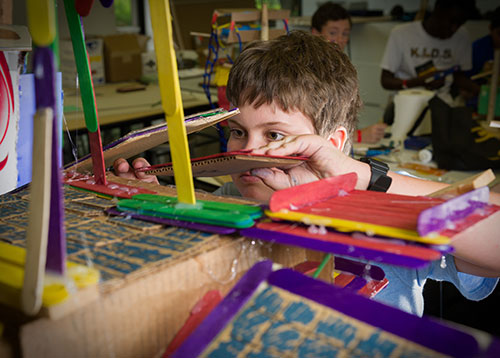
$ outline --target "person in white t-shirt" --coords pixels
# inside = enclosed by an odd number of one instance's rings
[[[480,88],[463,73],[472,68],[472,47],[467,30],[462,27],[467,17],[468,1],[437,0],[432,14],[422,21],[416,21],[397,26],[392,30],[388,40],[381,65],[382,69],[381,82],[383,88],[390,90],[397,90],[418,87],[434,90],[446,102],[452,106],[453,100],[450,91],[452,83],[460,90],[477,95]]]

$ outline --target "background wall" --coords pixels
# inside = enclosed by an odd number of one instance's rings
[[[346,0],[342,1],[333,1],[340,4],[347,8],[358,8],[362,6],[369,10],[383,10],[385,14],[389,14],[391,9],[396,5],[401,5],[406,12],[414,12],[419,9],[420,1],[416,0],[368,0],[364,1],[354,0]],[[312,15],[319,5],[325,2],[325,0],[302,0],[302,15],[305,16]],[[492,10],[498,6],[498,0],[476,0],[476,7],[483,13]],[[429,0],[429,11],[434,6],[435,0]]]

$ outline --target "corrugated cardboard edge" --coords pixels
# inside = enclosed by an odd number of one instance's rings
[[[168,131],[166,127],[162,130],[148,133],[146,128],[140,130],[145,132],[145,135],[134,136],[124,141],[116,146],[104,151],[105,166],[108,167],[118,158],[123,158],[127,159],[168,141]],[[187,134],[191,134],[202,130],[234,116],[239,113],[238,109],[221,114],[202,118],[185,122]],[[90,157],[82,161],[69,166],[66,170],[82,172],[91,171],[92,167],[92,161]],[[124,137],[133,135],[137,132],[131,132]],[[155,127],[158,125],[150,127],[151,128]]]

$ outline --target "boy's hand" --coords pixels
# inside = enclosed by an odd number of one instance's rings
[[[383,123],[376,123],[374,124],[369,126],[362,129],[361,132],[361,142],[366,143],[377,143],[383,138],[387,124]]]
[[[263,154],[285,156],[296,155],[309,157],[308,161],[298,166],[284,170],[274,168],[270,169],[255,169],[251,171],[252,175],[259,177],[267,186],[274,190],[279,190],[298,185],[333,176],[344,174],[349,172],[356,171],[355,166],[358,162],[344,154],[334,146],[331,142],[320,136],[316,135],[302,135],[298,136],[289,136],[279,141],[271,142],[265,146],[251,151],[256,154]]]
[[[135,169],[146,167],[150,165],[146,159],[142,158],[138,158],[133,161],[131,166],[128,161],[123,158],[118,158],[113,164],[113,168],[116,175],[123,178],[130,179],[138,179],[144,182],[150,183],[154,183],[159,184],[157,177],[153,175],[148,175],[142,172],[136,172]]]

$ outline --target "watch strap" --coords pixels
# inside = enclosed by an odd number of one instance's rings
[[[367,157],[363,157],[359,160],[370,165],[371,175],[369,183],[367,190],[373,191],[386,192],[389,188],[392,182],[392,178],[387,175],[389,170],[389,166],[385,163],[375,159]]]

